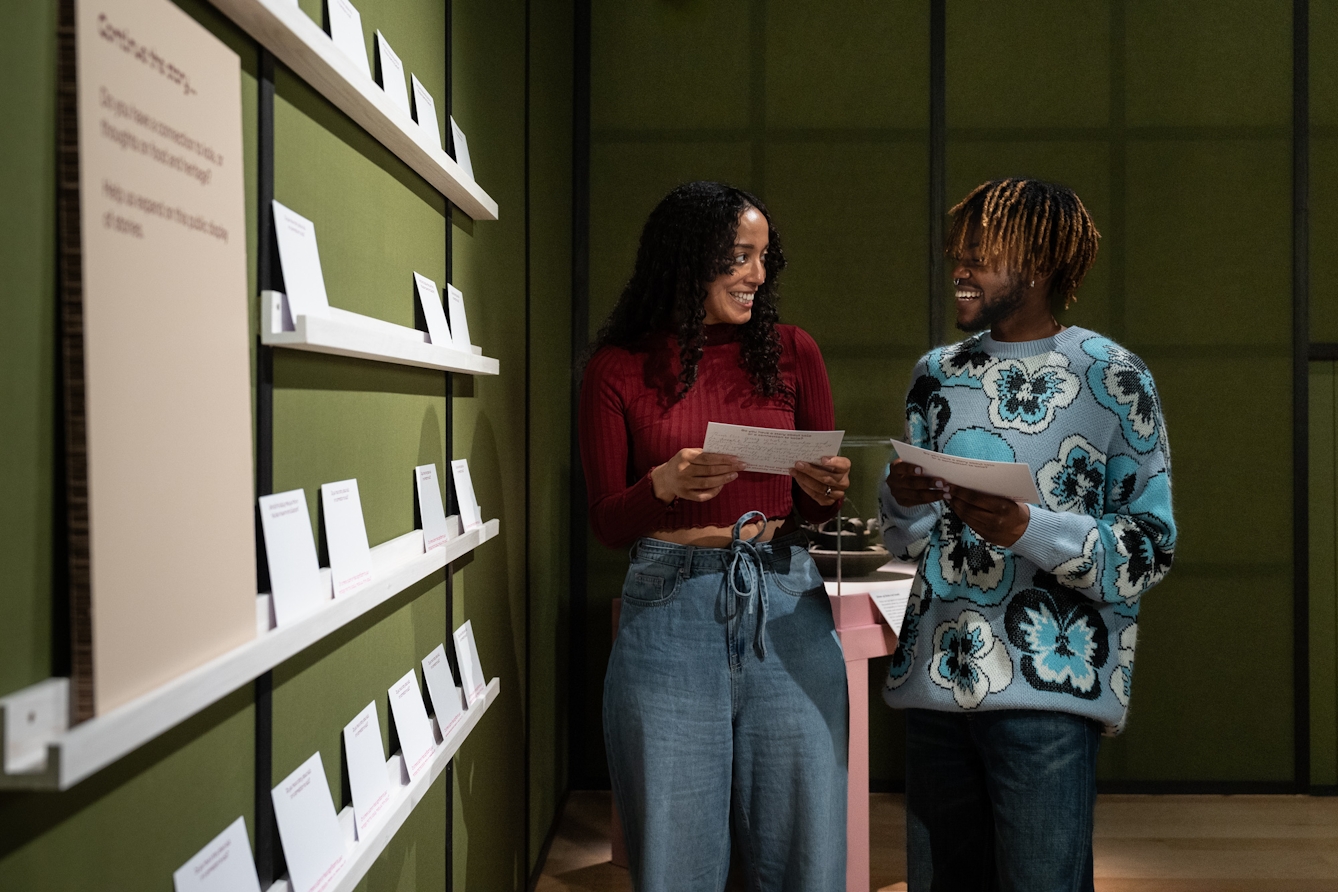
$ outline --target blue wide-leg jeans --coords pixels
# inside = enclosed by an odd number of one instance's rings
[[[971,714],[911,709],[906,711],[906,792],[908,883],[909,892],[1090,892],[1093,888],[1092,834],[1096,791],[1095,772],[1101,729],[1097,722],[1075,715],[1050,711],[1004,710]]]
[[[604,727],[612,786],[623,824],[634,888],[640,892],[721,892],[729,870],[731,817],[752,892],[841,892],[845,889],[848,707],[845,667],[825,588],[800,536],[762,543],[737,538],[744,516],[730,548],[694,548],[645,538],[636,543],[623,590],[620,624],[604,684]]]

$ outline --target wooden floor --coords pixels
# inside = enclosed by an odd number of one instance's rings
[[[1096,890],[1103,892],[1338,892],[1338,798],[1267,796],[1102,796],[1097,805],[1095,842]],[[608,792],[572,792],[537,888],[538,892],[631,892],[627,871],[610,864]],[[904,811],[900,795],[875,794],[871,799],[871,890],[905,890]]]

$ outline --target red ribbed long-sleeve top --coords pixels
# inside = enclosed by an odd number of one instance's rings
[[[722,324],[705,327],[705,343],[696,383],[680,401],[673,400],[681,367],[676,340],[668,335],[650,351],[634,352],[618,347],[604,347],[591,358],[584,373],[580,397],[579,436],[592,528],[598,540],[611,547],[623,547],[655,531],[731,525],[748,510],[762,511],[769,518],[787,517],[796,504],[802,517],[815,523],[836,515],[837,505],[821,506],[805,494],[789,476],[743,472],[712,500],[700,503],[680,499],[669,505],[655,497],[650,472],[685,447],[702,447],[709,421],[794,430],[831,430],[835,423],[829,380],[817,345],[810,335],[795,326],[777,325],[782,347],[779,372],[790,393],[774,397],[760,396],[740,363],[741,345],[735,338],[737,326]]]

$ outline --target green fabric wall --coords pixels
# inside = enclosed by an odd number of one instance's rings
[[[1065,181],[1083,197],[1103,234],[1100,258],[1065,322],[1103,330],[1143,356],[1159,382],[1174,451],[1180,547],[1174,572],[1145,599],[1134,700],[1128,733],[1103,745],[1101,777],[1121,781],[1289,781],[1293,777],[1291,511],[1291,3],[1286,0],[1157,4],[1121,0],[1060,0],[1003,6],[983,0],[947,3],[946,96],[948,204],[986,178],[1019,174]],[[814,6],[758,0],[723,3],[595,0],[592,67],[591,333],[598,328],[631,268],[637,235],[647,212],[669,187],[687,178],[716,177],[757,191],[773,210],[792,265],[784,277],[782,317],[813,332],[831,370],[839,426],[854,434],[899,434],[909,367],[927,346],[929,2],[889,4],[846,0]],[[1320,248],[1338,227],[1337,66],[1324,51],[1338,33],[1338,14],[1314,3],[1314,339],[1338,341],[1338,301],[1331,301],[1333,252]],[[586,716],[596,716],[609,643],[608,603],[620,587],[626,557],[591,543]],[[876,698],[882,665],[871,669],[871,775],[875,783],[901,778],[898,720]],[[1238,440],[1248,431],[1250,451],[1276,457],[1251,466],[1251,496],[1241,499]],[[604,772],[600,734],[591,723],[582,770],[596,779]],[[940,289],[951,326],[951,290]],[[1248,510],[1249,522],[1222,523]]]
[[[485,516],[501,519],[501,535],[456,565],[454,615],[447,617],[445,573],[436,573],[274,670],[273,775],[276,782],[318,750],[338,806],[349,797],[341,776],[340,730],[370,699],[377,703],[384,744],[390,744],[386,689],[467,618],[472,620],[486,673],[501,677],[502,693],[457,757],[456,789],[439,779],[359,888],[417,890],[445,888],[447,809],[454,811],[455,889],[523,889],[565,789],[565,646],[569,459],[551,444],[567,442],[570,290],[571,5],[522,2],[499,5],[456,0],[453,27],[455,117],[468,135],[477,178],[500,204],[500,222],[476,224],[456,212],[414,172],[281,65],[276,66],[274,197],[315,222],[331,305],[402,324],[414,325],[413,271],[445,281],[448,226],[453,234],[455,282],[465,292],[472,339],[502,363],[500,377],[455,379],[454,394],[441,373],[294,351],[274,351],[274,490],[304,488],[314,522],[320,483],[356,476],[370,543],[377,544],[414,529],[413,465],[467,457]],[[0,132],[0,178],[8,210],[0,230],[2,413],[0,475],[9,497],[0,513],[0,560],[17,570],[0,621],[0,694],[16,690],[52,674],[54,599],[60,598],[55,493],[58,385],[55,288],[55,0],[14,12],[13,51],[5,56],[0,98],[14,125]],[[65,794],[0,794],[0,889],[170,889],[171,872],[240,813],[253,833],[254,710],[250,685]],[[446,129],[446,6],[429,0],[360,0],[367,46],[378,28],[435,97]],[[242,56],[250,297],[253,333],[259,329],[255,279],[257,56],[255,44],[203,0],[177,1]],[[303,11],[320,22],[320,0],[302,0]]]
[[[1311,784],[1333,787],[1338,784],[1338,362],[1311,362],[1310,367],[1310,626]]]
[[[5,196],[6,213],[0,216],[0,379],[0,403],[5,414],[5,435],[0,438],[0,486],[7,495],[7,506],[0,514],[0,563],[11,570],[10,595],[5,598],[4,646],[0,648],[0,690],[12,691],[49,676],[52,658],[50,589],[53,567],[52,538],[55,431],[55,372],[58,360],[56,333],[55,104],[56,14],[55,3],[29,3],[9,12],[7,30],[19,51],[0,54],[0,105],[10,122],[0,130],[0,190]]]
[[[1338,363],[1312,361],[1310,380],[1310,626],[1311,780],[1316,785],[1338,786]],[[1312,342],[1338,343],[1338,257],[1333,249],[1338,239],[1338,9],[1333,4],[1312,3],[1310,18],[1310,105],[1311,125],[1310,158],[1311,189],[1310,272],[1310,321]]]

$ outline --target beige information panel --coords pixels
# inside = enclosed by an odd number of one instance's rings
[[[77,0],[77,51],[93,662],[94,711],[100,715],[255,637],[255,567],[240,68],[238,56],[168,0]]]

